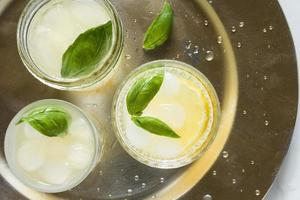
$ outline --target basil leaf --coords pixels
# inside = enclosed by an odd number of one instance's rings
[[[145,34],[143,48],[146,50],[152,50],[160,46],[166,42],[169,37],[170,33],[171,33],[173,16],[173,11],[171,6],[169,3],[165,2],[164,6],[160,13],[154,20],[150,26]]]
[[[67,78],[71,78],[80,76],[88,74],[94,70],[97,66],[97,65],[109,51],[111,47],[112,43],[112,22],[110,21],[105,24],[94,28],[92,28],[81,34],[78,37],[73,44],[71,44],[63,55],[62,60],[61,76]]]
[[[132,120],[137,126],[142,128],[146,130],[151,133],[161,136],[169,137],[174,138],[179,138],[181,137],[174,132],[167,124],[157,118],[151,117],[132,116]]]
[[[127,109],[130,115],[141,115],[143,110],[144,110],[157,93],[159,90],[162,84],[164,77],[164,72],[160,72],[152,76],[142,78],[135,83],[131,88],[128,93],[126,99]]]
[[[34,128],[42,134],[50,137],[61,136],[65,134],[68,128],[69,122],[71,118],[69,114],[65,111],[59,108],[54,107],[50,106],[46,107],[42,106],[44,107],[39,107],[35,109],[30,113],[26,116],[22,117],[18,123],[17,121],[17,125],[21,123],[26,122],[28,123]]]

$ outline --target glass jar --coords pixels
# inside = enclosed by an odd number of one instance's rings
[[[47,73],[45,69],[51,67],[45,64],[38,62],[33,52],[30,47],[30,35],[34,29],[34,23],[37,23],[41,19],[45,12],[60,3],[71,2],[70,0],[31,0],[21,14],[17,30],[17,43],[19,54],[25,66],[33,76],[43,83],[51,87],[62,90],[78,90],[87,88],[103,81],[116,66],[122,52],[123,46],[123,29],[121,20],[114,6],[107,0],[94,0],[94,3],[97,3],[109,17],[112,23],[113,30],[112,43],[110,50],[102,60],[98,64],[94,71],[86,75],[73,78],[63,78],[60,76]],[[76,0],[72,2],[77,2],[85,3],[85,2]],[[60,69],[60,66],[51,66],[52,67],[56,67]],[[79,36],[78,35],[73,37],[74,39]],[[40,52],[44,50],[42,49],[36,52]],[[62,56],[61,54],[61,58],[54,57],[61,60]],[[62,30],[65,27],[61,26]],[[44,40],[39,43],[45,42]],[[47,56],[46,54],[41,57]]]
[[[7,129],[5,137],[4,146],[5,156],[12,174],[27,186],[35,190],[48,193],[54,193],[66,191],[78,185],[89,175],[101,158],[103,146],[102,137],[99,127],[94,121],[74,105],[61,100],[51,99],[45,99],[29,104],[19,111],[11,121]],[[32,112],[32,110],[42,106],[53,106],[64,110],[68,112],[72,118],[68,126],[67,134],[63,136],[51,137],[46,136],[40,133],[27,122],[18,123],[21,118]]]
[[[194,161],[203,155],[215,138],[219,124],[220,112],[220,104],[216,93],[212,85],[209,81],[203,74],[193,67],[185,63],[172,60],[158,60],[144,64],[131,73],[125,81],[121,85],[117,91],[114,98],[112,112],[113,126],[118,139],[125,150],[134,158],[142,163],[152,167],[165,169],[182,167]],[[200,96],[205,94],[207,101],[207,112],[205,111],[207,118],[206,122],[199,121],[190,125],[196,127],[200,126],[198,122],[204,124],[199,131],[187,133],[186,129],[179,129],[182,137],[174,139],[155,135],[148,132],[138,127],[131,121],[131,117],[127,110],[126,97],[131,87],[139,80],[157,73],[163,69],[165,73],[173,73],[180,77],[179,81],[191,81],[201,91]],[[175,107],[170,107],[162,112],[157,110],[160,105],[170,105],[174,104],[178,105],[176,98],[181,98],[181,96],[164,96],[165,93],[172,92],[173,88],[163,84],[156,95],[161,96],[163,100],[158,104],[159,100],[155,96],[148,106],[154,101],[157,106],[152,108],[158,113],[166,112],[173,113],[169,115],[170,123],[175,119],[176,115],[180,115],[180,110],[177,112]],[[186,106],[184,111],[185,119],[184,123],[191,119],[186,113],[193,113],[197,107],[192,107]],[[175,149],[173,145],[173,140],[180,149],[182,144],[182,151],[173,154],[171,148]],[[151,112],[146,108],[145,111],[149,117]],[[164,153],[164,158],[162,155],[170,146],[170,152]],[[173,122],[174,126],[181,122]],[[164,74],[164,81],[168,79]],[[203,114],[197,114],[198,117]],[[179,101],[190,102],[184,100]],[[134,126],[140,129],[133,128]],[[145,148],[152,148],[150,150]],[[197,128],[192,130],[198,130]]]

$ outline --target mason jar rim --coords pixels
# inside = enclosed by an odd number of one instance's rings
[[[56,79],[48,75],[44,72],[37,66],[32,58],[28,49],[28,40],[29,29],[32,21],[36,14],[42,7],[51,2],[56,0],[31,0],[26,6],[21,14],[18,24],[17,29],[17,46],[19,54],[23,63],[29,72],[36,78],[41,82],[51,87],[61,90],[79,90],[87,88],[105,80],[105,79],[116,66],[122,52],[124,43],[123,32],[123,25],[120,17],[117,12],[116,8],[111,4],[109,0],[101,0],[103,3],[109,15],[113,25],[113,34],[115,39],[114,43],[111,48],[110,53],[108,57],[100,68],[87,76],[77,78],[77,79],[66,81]]]
[[[102,154],[102,139],[98,132],[98,130],[92,120],[90,120],[84,112],[78,107],[71,103],[62,100],[56,99],[42,99],[44,100],[39,100],[31,103],[22,108],[13,118],[10,123],[6,131],[4,142],[4,153],[9,167],[14,176],[23,183],[27,186],[31,188],[41,192],[52,193],[56,193],[66,191],[73,188],[82,182],[90,173],[96,165]],[[26,180],[22,175],[22,173],[19,173],[15,166],[15,165],[8,154],[8,137],[9,131],[15,124],[20,118],[23,114],[27,113],[31,110],[38,106],[47,104],[58,104],[63,106],[67,106],[78,111],[81,115],[89,124],[91,128],[93,137],[94,145],[94,151],[93,158],[86,169],[84,169],[84,173],[82,173],[72,180],[71,184],[66,185],[59,185],[54,188],[48,186],[52,184],[39,185],[35,184],[31,181]]]
[[[151,167],[157,168],[166,169],[178,168],[189,164],[201,157],[206,151],[212,143],[216,137],[220,119],[220,105],[218,97],[214,88],[210,82],[203,73],[186,63],[174,60],[168,60],[164,59],[162,60],[158,60],[146,63],[140,66],[129,74],[128,76],[122,83],[117,90],[114,97],[112,111],[113,127],[115,131],[117,137],[122,147],[135,159],[142,163]],[[138,75],[152,69],[156,68],[165,67],[165,64],[170,64],[170,67],[178,68],[188,73],[193,77],[197,79],[205,88],[211,100],[213,109],[213,119],[212,126],[210,130],[207,138],[204,143],[192,151],[187,155],[182,156],[178,159],[153,159],[148,156],[145,156],[141,153],[139,153],[128,145],[126,141],[123,138],[122,128],[118,126],[117,111],[119,103],[123,99],[119,99],[120,95],[124,88],[127,83],[132,80]]]

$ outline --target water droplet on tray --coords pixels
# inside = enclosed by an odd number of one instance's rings
[[[211,195],[207,194],[203,196],[202,200],[212,200],[213,199]]]
[[[187,43],[185,47],[186,49],[190,49],[191,47],[191,45],[192,43],[190,39],[188,42],[187,40]]]
[[[273,30],[273,26],[271,25],[268,27],[271,32]]]
[[[127,191],[128,193],[132,193],[132,189],[128,189]]]
[[[131,55],[130,54],[126,54],[125,57],[125,59],[130,60],[131,59]]]
[[[243,115],[246,115],[247,113],[247,111],[245,110],[243,110]]]
[[[142,183],[142,188],[145,188],[146,187],[146,183]]]
[[[265,28],[263,28],[263,32],[266,33],[267,31],[267,29]]]
[[[255,190],[255,195],[258,196],[260,195],[260,190]]]
[[[266,120],[265,123],[266,127],[267,126],[269,125],[269,121]]]
[[[217,171],[215,170],[211,173],[215,176],[217,175]]]
[[[222,44],[223,43],[223,39],[222,36],[218,36],[217,38],[217,42],[218,44]]]
[[[206,61],[212,61],[214,58],[214,52],[212,51],[206,51],[206,53],[205,57]]]
[[[137,175],[135,175],[134,178],[135,181],[138,181],[139,180],[139,176]]]
[[[236,184],[236,179],[232,179],[232,183],[235,184]]]
[[[197,54],[199,53],[199,46],[195,45],[194,50],[195,51],[192,53]]]
[[[241,48],[242,45],[241,42],[238,42],[237,45],[238,48]]]
[[[250,162],[251,165],[254,165],[255,163],[254,159],[253,161],[252,159]]]
[[[233,33],[235,33],[237,31],[235,26],[232,26],[231,31]]]
[[[207,26],[208,26],[208,20],[204,20],[204,25]]]
[[[228,158],[229,154],[227,151],[223,151],[222,154],[223,158]]]
[[[163,183],[165,179],[162,177],[160,179],[161,184],[162,183]]]
[[[239,24],[239,27],[242,27],[240,28],[244,27],[245,24],[242,20]]]

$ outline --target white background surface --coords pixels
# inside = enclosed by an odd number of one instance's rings
[[[278,175],[276,180],[269,193],[264,200],[300,200],[300,118],[298,115],[295,129],[294,134],[289,151],[281,168]],[[300,0],[279,0],[280,3],[288,21],[293,37],[297,54],[298,65],[300,65]],[[300,71],[298,67],[298,78],[300,73]],[[300,110],[298,106],[298,114]]]

